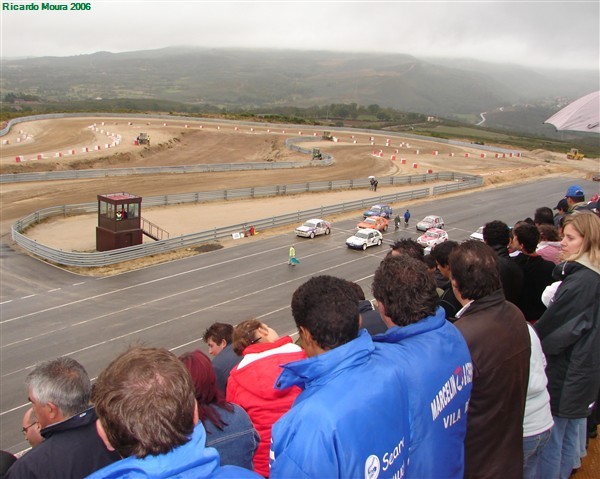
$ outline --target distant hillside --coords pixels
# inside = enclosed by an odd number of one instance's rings
[[[408,55],[343,53],[322,51],[311,52],[266,50],[174,48],[113,54],[105,52],[69,57],[48,57],[2,61],[1,96],[14,92],[35,95],[46,100],[74,100],[134,98],[156,99],[221,107],[266,109],[276,106],[292,106],[305,107],[335,103],[375,104],[404,111],[459,118],[514,104],[545,102],[550,105],[558,97],[577,98],[598,88],[600,74],[596,71],[565,72],[539,71],[511,65],[501,65],[465,60],[419,59]]]

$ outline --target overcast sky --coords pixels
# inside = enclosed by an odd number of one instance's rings
[[[143,0],[90,0],[90,11],[41,11],[42,1],[9,1],[12,5],[33,4],[41,8],[36,11],[15,11],[3,9],[1,13],[1,57],[6,58],[29,56],[67,56],[105,51],[118,52],[160,48],[170,46],[233,47],[404,53],[422,57],[433,56],[464,57],[503,63],[571,68],[600,69],[600,1],[422,1],[257,1]],[[64,5],[73,5],[65,0]]]

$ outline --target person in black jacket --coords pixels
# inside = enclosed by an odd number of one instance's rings
[[[510,241],[510,230],[506,223],[497,220],[484,224],[483,236],[484,242],[494,250],[499,258],[500,276],[505,298],[514,304],[518,302],[524,282],[523,273],[516,263],[510,258],[508,250],[508,245]]]
[[[542,302],[541,297],[546,287],[550,285],[553,281],[552,273],[555,266],[553,262],[546,260],[536,253],[536,249],[539,242],[540,236],[539,229],[535,226],[524,223],[518,223],[513,230],[515,241],[513,242],[521,253],[513,259],[523,272],[524,278],[524,285],[518,301],[516,304],[522,311],[527,321],[534,323],[545,312],[546,308]]]
[[[7,479],[21,478],[26,479],[76,479],[83,478],[100,469],[120,459],[119,454],[107,450],[96,430],[96,415],[94,409],[90,407],[91,382],[83,366],[72,358],[63,357],[38,364],[27,376],[28,394],[35,414],[42,428],[41,435],[45,438],[41,443],[15,462],[8,471]]]
[[[548,392],[555,425],[549,442],[542,453],[540,477],[568,477],[580,462],[578,445],[580,441],[580,430],[585,428],[586,419],[590,414],[598,395],[600,384],[600,219],[592,213],[580,213],[567,216],[564,221],[563,238],[561,242],[561,254],[565,262],[556,266],[555,273],[562,282],[548,305],[547,309],[534,326],[537,332],[547,359]]]

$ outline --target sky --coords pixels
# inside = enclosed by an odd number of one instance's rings
[[[265,1],[93,0],[79,4],[60,0],[3,2],[0,23],[1,37],[0,54],[2,58],[79,55],[105,51],[114,53],[177,46],[314,50],[410,54],[420,58],[433,57],[466,58],[502,63],[512,63],[536,67],[580,68],[598,70],[600,66],[600,0],[576,1],[445,1]],[[42,11],[43,3],[68,6],[80,5],[90,10]],[[38,6],[38,10],[22,11],[4,8],[6,3],[11,6],[27,5]]]

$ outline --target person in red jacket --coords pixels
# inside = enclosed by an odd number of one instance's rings
[[[282,390],[275,389],[275,383],[281,371],[281,365],[307,358],[306,353],[287,336],[281,337],[271,328],[257,320],[253,319],[242,322],[233,331],[233,348],[236,354],[243,356],[241,362],[231,371],[226,390],[226,400],[239,405],[246,410],[260,436],[260,442],[254,457],[254,468],[257,473],[265,477],[269,477],[269,456],[272,425],[289,410],[301,390],[296,386]]]

